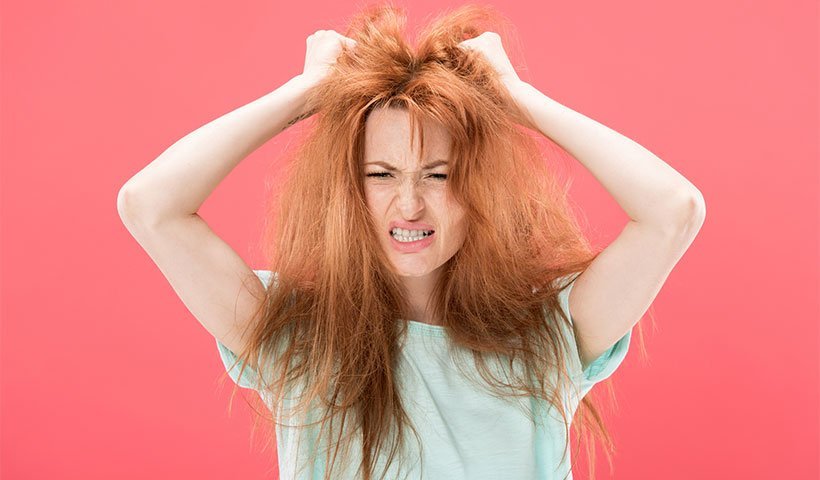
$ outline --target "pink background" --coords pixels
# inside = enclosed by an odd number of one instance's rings
[[[340,29],[355,6],[329,2],[4,2],[2,6],[2,328],[2,479],[107,478],[275,478],[276,466],[250,437],[250,411],[238,396],[228,416],[229,388],[217,388],[222,369],[213,339],[183,305],[155,265],[122,225],[115,207],[122,184],[184,134],[276,88],[302,69],[306,37],[318,29]],[[545,94],[641,143],[693,182],[705,195],[708,214],[699,236],[675,269],[653,305],[657,331],[644,319],[649,361],[642,359],[636,343],[613,378],[619,409],[606,417],[618,449],[612,475],[599,454],[599,478],[818,479],[818,105],[818,2],[666,2],[629,0],[618,2],[496,2],[517,27],[527,67],[518,73]],[[289,138],[285,133],[250,156],[217,188],[200,213],[253,267],[258,269],[262,206],[277,156]],[[566,162],[575,179],[571,194],[586,218],[591,239],[600,246],[614,239],[628,218],[581,164]],[[431,0],[407,4],[411,28],[438,9]],[[574,476],[586,478],[583,461]]]

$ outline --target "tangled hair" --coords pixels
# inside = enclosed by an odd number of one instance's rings
[[[256,389],[264,394],[276,425],[287,425],[285,418],[308,419],[308,412],[322,412],[317,420],[300,426],[319,425],[325,439],[326,478],[331,478],[338,458],[345,459],[353,436],[360,442],[361,458],[357,478],[376,479],[376,459],[385,454],[389,464],[401,456],[404,434],[408,428],[419,438],[403,406],[394,372],[407,323],[398,321],[411,311],[401,281],[379,243],[381,232],[369,212],[365,198],[363,158],[365,123],[373,108],[396,108],[406,110],[423,155],[424,121],[439,122],[452,137],[448,190],[464,208],[468,234],[461,249],[444,264],[431,303],[434,318],[440,318],[451,341],[471,352],[473,363],[488,388],[498,395],[541,398],[560,411],[567,433],[566,456],[570,426],[596,425],[610,450],[612,444],[601,417],[588,395],[582,401],[575,423],[567,414],[560,393],[570,387],[568,348],[562,329],[569,325],[556,296],[574,274],[583,271],[599,253],[591,249],[569,209],[565,187],[558,182],[534,136],[515,122],[508,107],[513,101],[490,64],[476,53],[458,48],[457,43],[486,31],[507,32],[509,22],[488,6],[465,5],[435,18],[419,33],[415,47],[404,40],[405,16],[404,9],[383,5],[365,8],[354,16],[343,34],[357,41],[355,49],[345,47],[329,75],[309,92],[308,106],[316,114],[301,123],[305,132],[286,161],[287,172],[271,202],[264,237],[264,254],[276,280],[244,333],[248,344],[236,363],[261,373]],[[292,391],[300,393],[289,412],[277,408]],[[590,472],[594,476],[594,450],[588,449]],[[509,369],[505,375],[496,376],[498,366]]]

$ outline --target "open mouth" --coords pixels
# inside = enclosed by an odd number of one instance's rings
[[[420,241],[429,237],[435,233],[435,230],[406,230],[397,228],[393,228],[389,233],[393,239],[401,243],[411,243]]]

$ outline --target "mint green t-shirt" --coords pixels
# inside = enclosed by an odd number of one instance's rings
[[[523,480],[572,479],[568,452],[561,462],[567,436],[561,416],[546,402],[534,398],[500,399],[476,385],[455,368],[451,354],[463,355],[464,365],[473,365],[468,352],[460,347],[453,347],[443,327],[408,320],[407,334],[403,340],[396,378],[401,386],[402,401],[420,438],[423,450],[419,453],[416,437],[411,434],[406,444],[413,452],[401,467],[391,464],[386,478],[469,480],[487,480],[510,479]],[[280,478],[284,480],[322,479],[324,472],[324,455],[317,455],[317,430],[278,426],[276,431]],[[631,330],[581,372],[580,356],[572,354],[568,360],[573,388],[564,395],[567,418],[572,418],[581,400],[595,384],[609,377],[625,359],[631,337]],[[228,372],[233,380],[242,387],[253,388],[257,372],[247,367],[240,379],[238,365]],[[238,357],[217,339],[218,352],[227,370]],[[358,456],[335,476],[340,479],[354,479],[359,462]],[[568,296],[575,280],[559,293],[560,306],[568,313]],[[254,270],[266,288],[275,280],[268,270]],[[571,351],[578,351],[571,329],[564,328]],[[544,420],[534,423],[519,409],[523,406]],[[377,476],[381,473],[383,457],[377,460]],[[359,442],[349,452],[358,452]],[[262,393],[262,399],[273,409]],[[475,368],[475,378],[481,380]]]

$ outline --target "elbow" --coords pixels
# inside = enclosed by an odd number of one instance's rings
[[[701,224],[705,221],[706,211],[705,200],[702,194],[699,190],[695,190],[686,200],[686,210],[688,213],[691,221],[695,223]]]
[[[637,220],[631,220],[634,222],[648,225],[655,230],[670,238],[690,239],[697,234],[705,219],[705,202],[701,193],[694,188],[677,190],[664,197],[665,204],[655,212],[655,216],[650,219],[641,221]]]
[[[184,217],[196,216],[196,214],[184,214],[168,213],[169,209],[164,207],[168,202],[158,201],[155,194],[148,192],[141,187],[128,182],[120,188],[117,197],[117,209],[119,217],[128,230],[135,236],[137,232],[148,231],[154,231],[167,222]]]
[[[132,185],[127,183],[120,188],[118,193],[116,203],[118,215],[123,223],[128,227],[146,222],[147,216],[149,210],[145,207],[145,197]]]
[[[688,234],[696,235],[705,221],[706,211],[705,201],[702,194],[699,190],[695,189],[681,195],[680,206],[678,209],[678,222],[679,228],[683,230]]]
[[[123,222],[127,222],[128,220],[132,219],[135,213],[134,210],[134,196],[133,192],[127,183],[121,187],[118,193],[116,203],[118,215]]]

